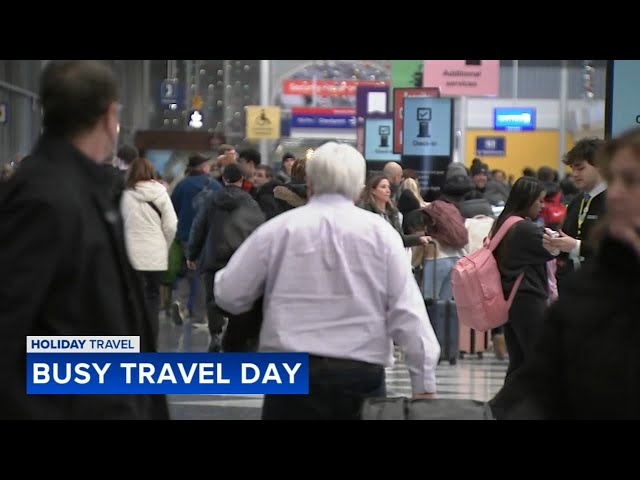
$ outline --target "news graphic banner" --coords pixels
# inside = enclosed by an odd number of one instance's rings
[[[309,359],[306,353],[139,353],[140,337],[27,337],[27,394],[308,394]]]
[[[140,353],[140,336],[28,336],[26,347],[27,354],[34,353],[106,353]]]

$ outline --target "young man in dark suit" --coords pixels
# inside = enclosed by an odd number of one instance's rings
[[[140,352],[155,352],[155,343],[141,285],[127,258],[119,207],[113,194],[113,179],[103,166],[113,158],[118,136],[120,104],[117,83],[112,71],[100,61],[50,61],[43,72],[40,84],[40,97],[43,113],[43,133],[35,148],[0,193],[0,262],[4,279],[0,288],[0,419],[169,419],[165,395],[26,395],[26,337],[51,335],[100,336],[140,336]]]
[[[567,213],[558,237],[549,239],[553,248],[557,248],[562,252],[557,258],[557,270],[558,290],[561,295],[563,281],[568,273],[574,271],[593,256],[594,251],[589,242],[589,236],[593,229],[605,212],[605,202],[607,185],[595,163],[598,155],[604,144],[603,140],[596,138],[586,138],[579,141],[565,156],[564,163],[572,168],[572,175],[576,186],[581,192],[572,200],[567,209]]]

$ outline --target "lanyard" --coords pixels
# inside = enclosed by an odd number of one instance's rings
[[[584,222],[587,216],[591,202],[592,201],[594,197],[590,197],[585,206],[585,200],[583,196],[580,206],[580,211],[578,219],[578,233],[577,231],[578,238],[581,234],[581,229]]]

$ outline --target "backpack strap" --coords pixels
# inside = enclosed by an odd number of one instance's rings
[[[503,223],[494,236],[490,238],[487,248],[493,252],[498,245],[502,240],[512,226],[517,223],[524,220],[522,217],[516,216],[511,216]]]
[[[162,214],[160,210],[152,201],[149,201],[147,202],[151,207],[159,216],[162,220]]]
[[[510,309],[518,289],[524,276],[524,272],[523,272],[518,275],[518,276],[507,301],[507,309]]]
[[[488,247],[492,252],[498,245],[512,226],[519,222],[524,220],[524,218],[517,216],[511,216],[503,223],[496,233],[490,240]],[[507,303],[507,308],[510,309],[515,296],[524,276],[524,272],[521,272],[518,276],[510,293]]]

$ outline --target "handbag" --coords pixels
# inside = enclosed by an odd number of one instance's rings
[[[469,399],[411,399],[404,397],[374,398],[364,399],[361,415],[361,420],[491,420],[495,418],[488,403]]]

